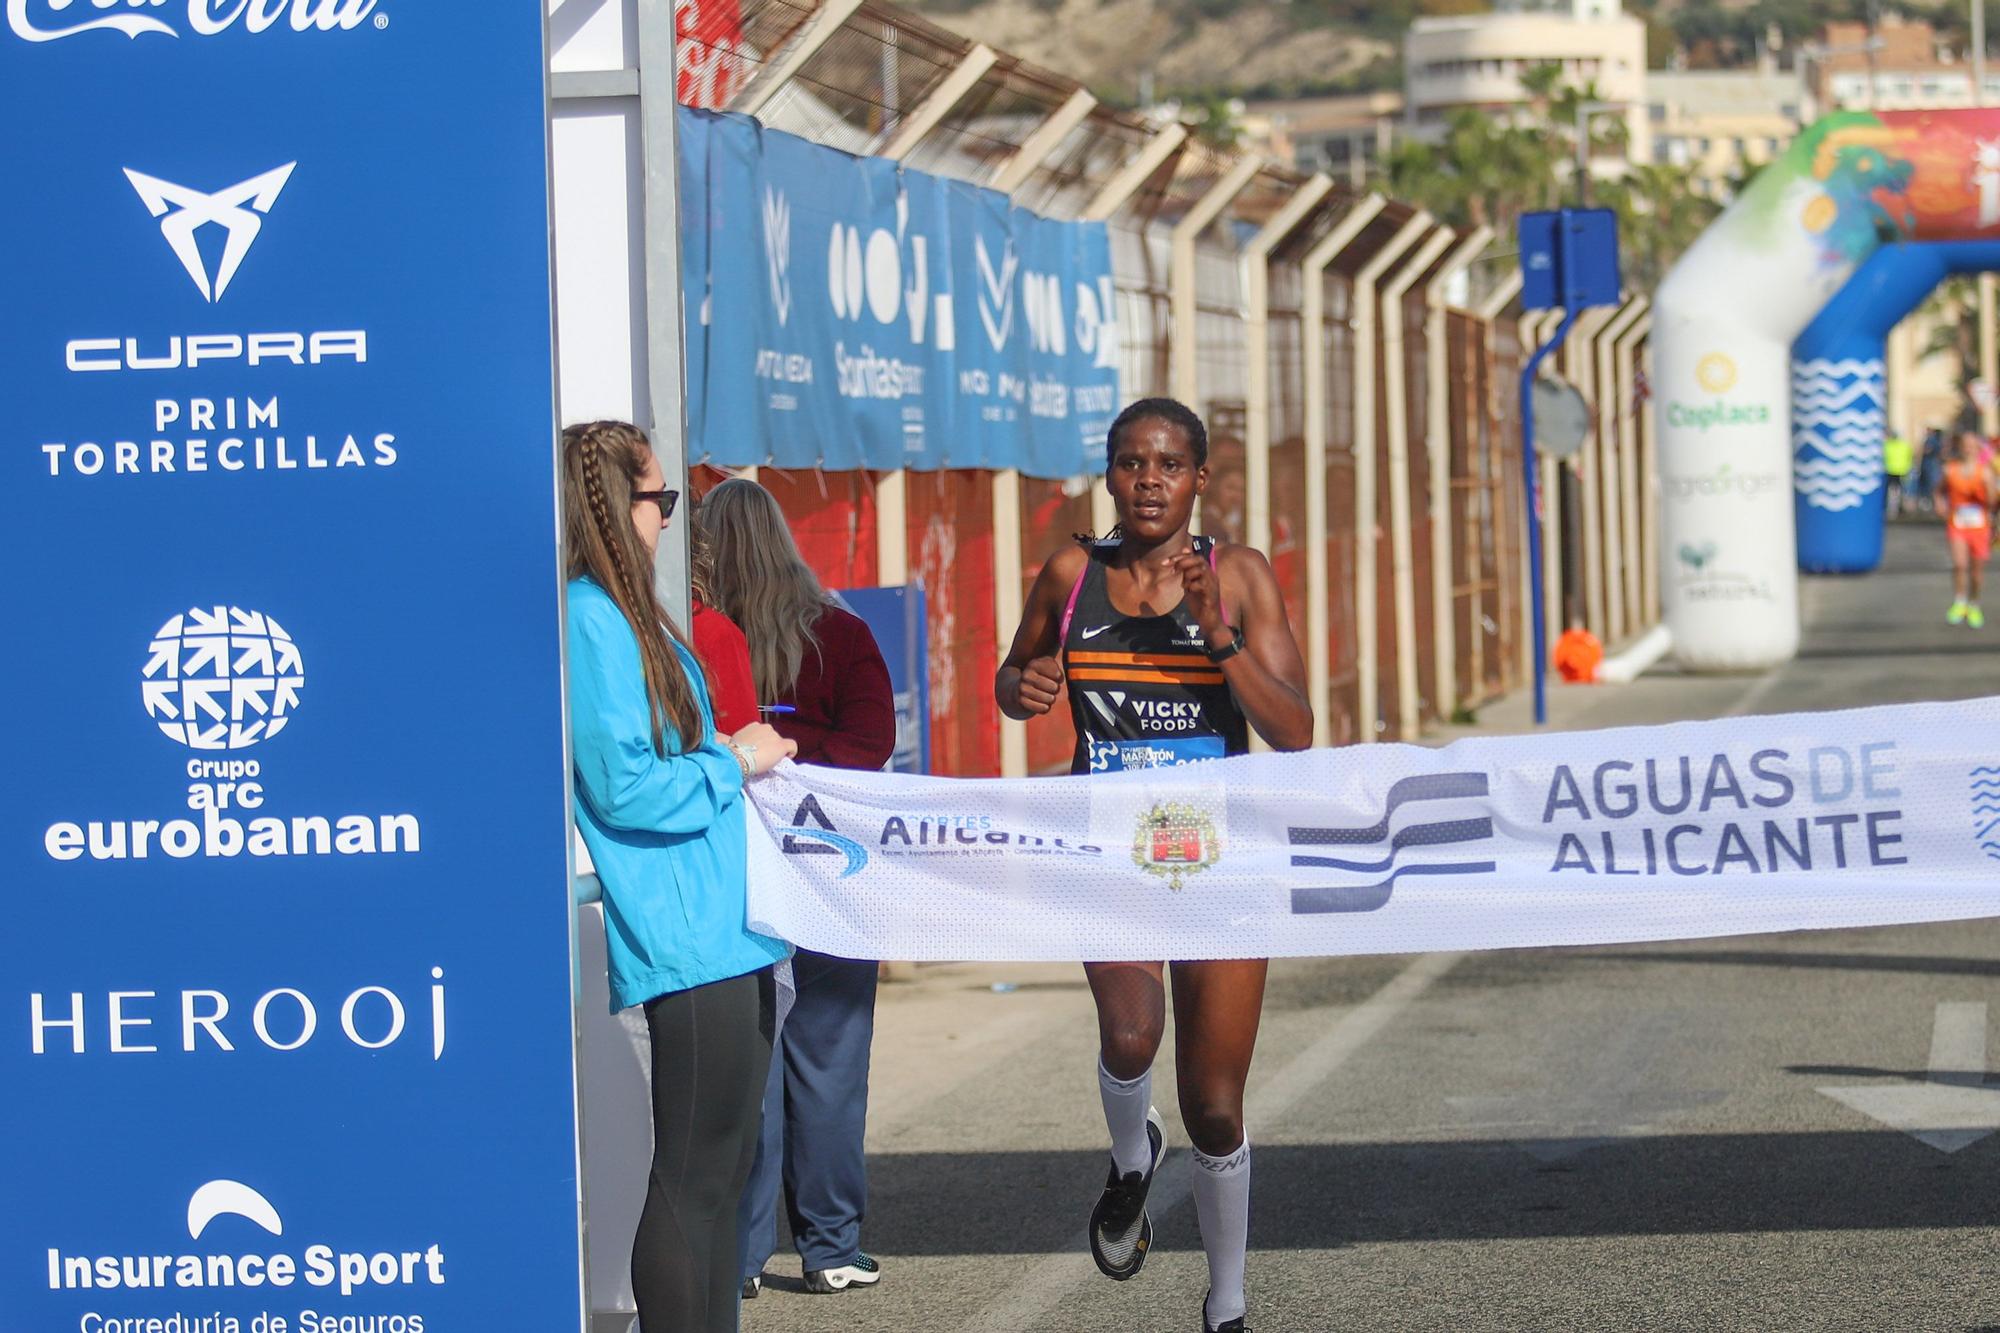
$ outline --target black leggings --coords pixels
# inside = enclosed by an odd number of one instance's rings
[[[646,1333],[735,1333],[738,1323],[737,1207],[754,1157],[760,1122],[760,1106],[771,1056],[775,1009],[773,973],[768,967],[751,974],[657,997],[645,1004],[652,1056],[652,1093],[655,1145],[646,1201],[635,1240],[632,1273],[641,1329]]]

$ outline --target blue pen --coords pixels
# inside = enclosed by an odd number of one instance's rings
[[[762,713],[779,714],[792,714],[797,712],[796,706],[782,705],[772,705],[760,706],[758,711]]]

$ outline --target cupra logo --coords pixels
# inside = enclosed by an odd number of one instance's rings
[[[212,193],[204,193],[125,168],[125,173],[153,218],[160,219],[161,232],[204,297],[212,303],[220,299],[262,229],[262,215],[268,214],[297,164],[292,162]],[[212,280],[195,238],[200,229],[210,224],[222,227],[227,234],[216,272]]]

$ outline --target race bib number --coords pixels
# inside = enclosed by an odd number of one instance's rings
[[[1225,756],[1225,747],[1222,737],[1213,734],[1148,740],[1089,741],[1090,773],[1173,767]]]
[[[1985,507],[1977,504],[1960,504],[1953,509],[1953,526],[1962,530],[1971,530],[1982,529],[1986,526],[1987,514]]]

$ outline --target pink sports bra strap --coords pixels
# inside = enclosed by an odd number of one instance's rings
[[[1069,593],[1061,619],[1057,650],[1059,657],[1066,644],[1076,605],[1090,569],[1090,561],[1087,555],[1086,562]]]
[[[1057,647],[1059,654],[1066,644],[1076,605],[1091,567],[1088,558],[1084,567],[1069,593],[1061,619]],[[1211,538],[1207,538],[1207,558],[1212,570],[1216,572],[1219,586],[1218,542]],[[1222,608],[1225,623],[1228,619],[1225,604]]]

